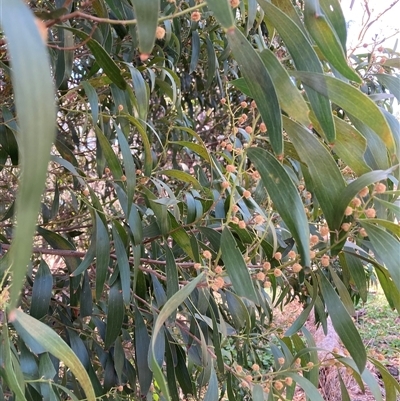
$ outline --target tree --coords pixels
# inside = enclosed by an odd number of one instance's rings
[[[292,399],[297,383],[312,401],[323,399],[317,389],[319,366],[332,362],[348,367],[361,386],[364,379],[377,395],[380,388],[366,367],[367,353],[351,317],[357,303],[366,301],[371,274],[377,277],[391,307],[400,311],[399,231],[398,182],[399,126],[391,113],[394,97],[399,101],[398,54],[383,47],[381,59],[371,55],[354,56],[353,66],[346,61],[346,26],[338,0],[292,2],[288,0],[208,1],[139,0],[35,1],[28,7],[19,0],[2,0],[0,21],[3,29],[0,89],[4,99],[0,129],[2,175],[10,192],[3,194],[2,247],[6,252],[0,261],[2,318],[0,365],[1,396],[14,399],[60,399],[65,394],[73,399],[102,397],[135,399],[176,400],[190,395],[203,399]],[[325,329],[328,315],[350,356],[332,353],[326,361],[319,360],[312,338],[303,326],[311,312]],[[286,331],[273,325],[274,308],[299,300],[305,308]],[[383,376],[387,400],[394,400],[400,386],[379,361],[368,357]],[[64,263],[50,263],[50,254],[61,256]],[[348,399],[347,389],[342,385],[342,398]]]

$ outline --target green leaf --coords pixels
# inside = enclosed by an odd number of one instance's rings
[[[311,311],[314,306],[316,299],[318,295],[318,287],[314,279],[312,282],[312,290],[311,301],[307,306],[296,319],[293,323],[286,331],[284,335],[287,337],[291,336],[298,332],[304,325]],[[312,273],[312,277],[315,278],[314,274]]]
[[[81,39],[85,41],[85,45],[89,48],[98,64],[103,70],[104,72],[111,80],[114,83],[121,89],[126,89],[127,84],[122,74],[122,72],[114,61],[109,54],[99,42],[92,38],[88,34],[81,30],[74,28],[68,27],[64,28],[72,32]]]
[[[149,93],[148,86],[139,70],[135,68],[132,64],[127,64],[129,69],[131,73],[133,86],[135,93],[135,99],[137,104],[137,108],[138,116],[142,121],[146,121],[148,112],[149,104]]]
[[[127,188],[126,192],[127,196],[127,206],[126,217],[128,218],[131,211],[131,206],[135,191],[136,183],[136,169],[135,165],[129,144],[125,136],[120,128],[116,126],[116,130],[119,144],[123,158],[126,180]]]
[[[326,148],[317,138],[317,137],[304,127],[284,116],[284,126],[286,131],[295,147],[300,159],[307,165],[313,184],[313,189],[329,226],[330,230],[339,230],[344,212],[349,202],[345,204],[342,199],[342,193],[346,186],[345,182],[339,169],[335,161]],[[290,211],[289,207],[286,211]],[[340,214],[339,218],[336,216]]]
[[[250,148],[247,152],[248,156],[255,165],[267,190],[269,195],[283,220],[287,226],[296,241],[301,257],[301,261],[304,266],[310,266],[309,251],[309,237],[308,222],[300,196],[291,179],[281,164],[267,151],[257,148]]]
[[[115,249],[121,283],[122,291],[122,295],[124,303],[127,307],[129,305],[131,296],[130,291],[131,287],[130,286],[131,281],[130,278],[130,266],[126,250],[123,242],[119,233],[115,222],[112,227],[112,231],[113,235]]]
[[[321,395],[318,391],[317,389],[310,381],[296,373],[288,372],[285,375],[292,378],[294,382],[296,382],[304,391],[310,401],[324,401]]]
[[[367,142],[363,135],[354,127],[343,120],[335,116],[334,118],[336,130],[336,140],[332,150],[343,160],[343,162],[347,165],[358,175],[361,175],[370,171],[372,169],[365,163],[364,155],[367,148]]]
[[[49,267],[45,261],[41,259],[39,267],[34,280],[32,291],[32,297],[30,311],[30,315],[35,318],[39,320],[47,314],[52,294],[53,282],[53,278]]]
[[[347,24],[343,12],[341,4],[338,0],[320,0],[320,4],[326,17],[327,17],[336,34],[339,39],[344,52],[346,55],[347,30]]]
[[[400,101],[400,79],[397,77],[392,75],[384,74],[375,74],[375,76],[381,84],[387,88],[396,98],[399,103]]]
[[[272,148],[277,155],[283,154],[282,122],[279,104],[274,84],[268,71],[258,54],[243,34],[236,27],[227,31],[227,37],[233,53],[248,87],[252,98],[255,100],[258,110],[268,129],[268,133]]]
[[[293,71],[293,75],[303,81],[303,83],[311,87],[354,116],[370,127],[382,140],[390,151],[395,155],[395,144],[393,136],[389,126],[384,116],[376,104],[366,95],[356,88],[336,78],[319,73],[302,71]]]
[[[138,375],[138,379],[141,393],[143,395],[147,394],[151,385],[153,374],[149,368],[148,361],[148,356],[150,344],[150,338],[148,334],[144,320],[142,316],[137,307],[135,309],[135,339],[135,352]]]
[[[82,84],[89,102],[92,115],[93,124],[97,124],[99,116],[99,101],[96,90],[91,86],[89,82],[83,80]]]
[[[244,261],[243,256],[238,248],[234,238],[228,227],[225,227],[222,233],[221,240],[221,249],[223,261],[234,289],[237,295],[250,299],[256,304],[258,304],[258,298],[247,267]]]
[[[162,371],[155,358],[155,346],[157,338],[165,322],[185,300],[192,292],[196,287],[204,278],[204,274],[202,273],[181,289],[168,300],[158,316],[154,326],[151,342],[151,367],[155,378],[161,390],[166,398],[170,399],[168,386]]]
[[[104,345],[106,349],[110,348],[120,333],[123,321],[124,315],[124,301],[123,299],[120,280],[116,280],[109,290],[107,308],[107,323],[106,328],[105,343]]]
[[[95,130],[98,141],[100,146],[109,166],[115,180],[122,186],[122,182],[120,182],[123,172],[120,161],[118,159],[109,142],[109,141],[99,127],[95,126]]]
[[[7,39],[7,48],[12,67],[11,72],[16,108],[18,113],[19,131],[18,140],[21,168],[21,175],[18,193],[16,201],[16,221],[10,253],[10,262],[13,267],[13,284],[10,291],[10,309],[16,306],[31,255],[33,237],[42,195],[45,183],[50,152],[55,132],[56,112],[54,98],[54,87],[50,69],[48,52],[44,42],[39,33],[33,14],[24,2],[20,0],[2,0],[1,4],[0,23]]]
[[[282,109],[290,116],[302,124],[307,126],[311,123],[308,116],[309,112],[309,109],[302,95],[293,83],[288,73],[272,51],[268,49],[265,49],[259,54],[270,75],[276,89],[279,102]]]
[[[201,157],[207,161],[210,162],[210,157],[208,152],[204,144],[199,144],[187,141],[172,141],[169,143],[174,144],[176,144],[187,148],[196,153]]]
[[[20,376],[23,378],[22,374],[19,374],[20,367],[18,362],[14,356],[11,351],[11,347],[9,335],[8,326],[6,319],[4,319],[2,326],[2,332],[0,338],[0,377],[4,376],[6,383],[9,387],[12,392],[16,395],[16,400],[21,401],[26,400],[24,390],[25,385],[24,380],[20,381]]]
[[[231,28],[235,25],[232,8],[228,0],[208,0],[207,5],[213,13],[215,17],[220,24],[225,30],[229,30]]]
[[[360,220],[360,224],[366,229],[369,239],[373,247],[375,256],[383,262],[387,268],[397,289],[400,291],[400,272],[398,260],[399,250],[399,240],[382,228],[364,220]]]
[[[219,399],[219,388],[217,376],[214,367],[212,367],[211,370],[211,374],[207,389],[207,390],[203,399],[203,401],[218,401]]]
[[[160,6],[160,0],[154,0],[150,1],[146,0],[135,0],[133,3],[134,11],[137,21],[137,33],[139,41],[139,51],[144,55],[149,55],[152,51],[155,42],[156,36],[156,31],[158,23],[158,17]]]
[[[165,175],[193,185],[194,189],[202,189],[202,187],[196,178],[192,175],[180,170],[170,169],[172,170],[161,170],[157,172],[160,174]]]
[[[367,301],[368,293],[367,282],[367,278],[363,263],[361,261],[358,257],[348,253],[344,254],[345,259],[345,263],[346,263],[351,276],[354,281],[355,285],[359,292],[361,299],[365,302]]]
[[[108,271],[110,256],[110,240],[108,230],[99,216],[99,215],[96,211],[96,234],[95,238],[96,244],[96,278],[95,282],[96,294],[96,298],[98,301],[101,297],[103,290]]]
[[[342,302],[322,271],[320,271],[318,277],[322,293],[330,318],[331,318],[333,327],[354,360],[360,372],[364,370],[366,363],[366,352],[361,338],[359,333],[355,327],[352,319],[348,313]]]
[[[337,71],[350,80],[361,83],[361,78],[355,71],[348,66],[345,53],[339,39],[326,18],[322,13],[320,9],[318,0],[305,0],[304,17],[304,22],[306,27],[320,50],[327,60]]]
[[[308,71],[312,74],[317,73],[323,73],[322,67],[317,55],[302,31],[288,16],[272,4],[264,0],[258,0],[259,5],[265,11],[266,17],[275,27],[292,57],[297,70],[304,71]],[[321,95],[308,85],[305,85],[305,89],[312,108],[329,142],[334,142],[335,138],[335,129],[329,100]],[[258,76],[256,83],[260,78]]]
[[[9,314],[10,319],[16,330],[26,343],[26,336],[28,336],[40,345],[45,351],[50,353],[62,361],[65,365],[69,367],[71,371],[79,381],[87,397],[88,401],[95,401],[96,397],[89,377],[85,369],[75,354],[67,344],[62,339],[58,334],[45,324],[31,317],[20,310],[15,309]]]

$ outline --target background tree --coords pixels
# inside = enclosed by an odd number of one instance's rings
[[[0,363],[1,397],[20,399],[105,398],[175,400],[190,396],[203,399],[292,399],[298,384],[311,400],[323,400],[317,389],[319,367],[335,363],[347,367],[363,389],[363,380],[380,400],[380,387],[366,366],[367,354],[351,317],[357,304],[366,301],[371,274],[377,277],[391,307],[400,311],[399,228],[398,184],[399,124],[390,112],[395,98],[399,101],[398,54],[382,47],[380,58],[370,54],[353,57],[353,66],[346,61],[346,25],[338,0],[292,2],[288,0],[208,1],[34,1],[27,6],[18,0],[2,0],[1,94],[4,100],[0,129],[2,178],[7,191],[2,194],[2,249],[7,251],[0,261],[2,320]],[[329,317],[346,350],[345,356],[335,351],[320,360],[311,335],[303,326],[311,312],[326,331]],[[305,308],[286,331],[273,324],[274,309],[297,301]],[[387,400],[395,400],[400,385],[377,359],[368,358],[383,377]],[[347,388],[342,385],[342,399],[349,399]],[[57,254],[63,262],[48,258]]]

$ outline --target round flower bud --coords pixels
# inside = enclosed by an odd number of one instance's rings
[[[203,257],[206,259],[211,259],[212,255],[210,251],[206,250],[203,252]]]
[[[226,189],[230,187],[230,185],[228,181],[224,181],[221,183],[221,187],[224,189]]]
[[[258,364],[254,363],[252,366],[252,370],[257,372],[258,371],[260,370],[260,366]]]
[[[267,132],[267,128],[265,123],[261,123],[259,127],[261,133],[263,133]]]
[[[226,167],[226,171],[230,173],[232,173],[236,171],[236,166],[232,165],[227,165]]]
[[[326,226],[322,226],[319,231],[321,232],[319,233],[323,236],[325,236],[329,234],[329,228]]]
[[[251,192],[247,190],[246,190],[244,191],[243,192],[243,197],[247,199],[251,197]]]
[[[351,203],[352,203],[353,206],[357,208],[358,207],[360,206],[362,202],[361,201],[359,198],[354,198]]]
[[[278,363],[281,365],[283,365],[285,362],[285,358],[283,357],[279,357],[278,359]]]
[[[234,149],[233,148],[232,144],[227,144],[226,146],[226,150],[230,152]]]
[[[278,261],[282,259],[282,253],[280,252],[276,252],[274,256],[275,259],[278,260]]]
[[[278,389],[278,391],[283,389],[284,385],[279,381],[278,381],[276,382],[275,382],[274,386],[277,391]]]
[[[295,257],[297,256],[296,251],[295,253],[292,249],[290,252],[289,250],[288,257],[291,259],[297,258]]]
[[[248,126],[247,125],[245,129],[246,133],[251,134],[253,131],[252,127]]]
[[[242,101],[240,104],[241,108],[246,108],[247,106],[247,102],[246,101]]]
[[[268,271],[269,270],[271,269],[271,265],[270,262],[267,261],[263,263],[263,266],[264,270]]]
[[[292,270],[295,274],[296,273],[300,272],[302,270],[302,266],[298,263],[295,263],[294,265],[293,263]]]
[[[349,206],[347,208],[346,206],[345,213],[344,212],[345,216],[349,216],[352,215],[353,211],[353,208]]]
[[[341,226],[342,230],[346,232],[348,232],[351,226],[351,224],[349,223],[343,223]]]
[[[359,196],[363,198],[364,197],[368,195],[369,194],[369,190],[368,187],[364,187],[359,193]]]
[[[201,13],[197,11],[193,11],[195,12],[192,12],[191,16],[191,20],[195,22],[198,22],[201,18]]]
[[[380,194],[385,192],[386,190],[386,185],[382,183],[377,183],[374,188],[374,192]]]
[[[286,377],[285,379],[285,383],[287,386],[291,386],[293,382],[293,379],[290,377]]]
[[[230,0],[230,4],[232,8],[237,8],[239,6],[240,2],[240,0]]]
[[[375,209],[371,208],[369,208],[365,210],[365,215],[369,218],[374,218],[376,217],[376,213]]]
[[[245,221],[241,220],[242,221],[239,221],[238,225],[240,229],[244,229],[246,228],[246,224]]]
[[[266,280],[265,279],[265,274],[262,272],[258,272],[256,276],[257,280],[262,281]]]
[[[282,271],[280,269],[276,268],[275,268],[273,273],[275,277],[280,277],[282,275]]]
[[[321,264],[324,268],[325,267],[329,266],[330,262],[330,259],[328,255],[323,255],[321,259]]]
[[[156,30],[156,38],[159,39],[163,39],[165,35],[165,29],[163,27],[159,26],[158,26]]]

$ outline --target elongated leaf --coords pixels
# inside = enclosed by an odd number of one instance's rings
[[[225,30],[227,30],[235,25],[233,15],[232,8],[228,0],[207,0],[207,4],[210,9],[214,14],[214,15],[217,20]]]
[[[120,280],[117,280],[111,287],[109,291],[108,300],[107,321],[105,341],[105,348],[109,348],[114,342],[120,333],[124,316],[124,303],[122,293]]]
[[[116,127],[117,135],[120,147],[124,162],[125,173],[127,186],[127,192],[126,190],[128,200],[127,205],[127,216],[129,219],[133,197],[135,192],[136,182],[136,169],[132,154],[130,149],[129,144],[125,136],[121,130],[117,125]]]
[[[400,288],[399,247],[399,243],[398,239],[380,227],[370,223],[364,220],[360,220],[361,225],[366,229],[369,238],[374,249],[374,252],[379,259],[384,263],[388,270],[396,287],[400,292]]]
[[[345,204],[342,200],[341,195],[346,186],[345,182],[335,161],[328,151],[322,144],[309,130],[288,118],[284,117],[284,127],[295,147],[301,159],[308,167],[313,184],[313,188],[321,208],[331,230],[339,229],[344,211],[349,202]],[[340,219],[336,215],[338,208],[340,211]]]
[[[112,229],[113,236],[118,265],[119,272],[121,281],[122,293],[123,300],[125,305],[128,306],[130,301],[131,294],[130,293],[130,282],[131,284],[130,275],[130,267],[126,249],[116,226],[116,223],[114,223]]]
[[[400,101],[400,79],[397,77],[392,75],[384,74],[375,74],[375,75],[379,82],[387,88],[396,98],[399,103]]]
[[[30,315],[36,319],[40,319],[47,314],[52,294],[53,280],[51,272],[47,263],[43,260],[41,260],[38,270],[36,274],[32,290],[32,298],[31,302]]]
[[[249,157],[255,165],[270,196],[281,217],[291,232],[297,244],[301,257],[301,261],[304,266],[310,266],[309,251],[309,237],[308,222],[301,199],[295,186],[283,167],[269,152],[258,148],[252,148],[247,151]]]
[[[285,333],[285,337],[288,337],[293,335],[303,327],[311,311],[314,306],[316,299],[318,295],[318,287],[314,280],[313,281],[311,301],[307,306],[296,319],[291,326],[287,329]],[[312,272],[312,276],[315,277],[313,273]]]
[[[55,132],[55,121],[54,88],[50,70],[48,54],[43,39],[40,34],[33,15],[27,6],[20,0],[2,0],[1,4],[0,23],[7,38],[7,47],[12,65],[12,77],[16,107],[20,129],[18,141],[21,166],[21,178],[16,203],[16,211],[17,221],[14,232],[12,245],[10,251],[10,261],[13,266],[13,284],[10,291],[10,305],[11,309],[16,306],[31,254],[32,242],[46,176],[48,162],[50,157],[50,150]]]
[[[217,376],[214,367],[213,368],[212,366],[211,371],[210,382],[209,380],[207,391],[203,399],[205,401],[218,401],[219,399],[219,389]]]
[[[361,78],[355,71],[348,66],[345,53],[339,39],[324,15],[321,11],[319,5],[319,0],[305,0],[304,18],[305,26],[319,48],[330,64],[345,77],[356,82],[361,83]]]
[[[360,372],[364,370],[366,363],[366,352],[362,341],[360,335],[354,325],[354,323],[332,286],[325,276],[323,272],[319,272],[318,276],[322,294],[330,317],[334,328],[345,346],[354,360]]]
[[[160,6],[160,0],[154,0],[150,1],[146,0],[135,0],[133,3],[134,10],[137,21],[137,33],[139,41],[139,49],[142,54],[148,56],[151,52],[153,48],[155,42],[156,34],[156,30],[158,23],[158,17]]]
[[[368,292],[366,274],[363,264],[359,258],[351,254],[345,253],[345,261],[348,267],[351,276],[359,292],[361,298],[365,303],[367,300]]]
[[[192,175],[180,170],[176,170],[172,169],[170,170],[163,170],[159,171],[159,174],[162,174],[168,176],[172,178],[175,178],[181,181],[192,184],[195,189],[201,189],[202,187],[196,178]]]
[[[229,30],[227,33],[228,40],[240,69],[249,89],[251,96],[255,101],[262,118],[267,126],[271,145],[274,151],[278,155],[283,154],[282,122],[279,104],[274,84],[267,69],[257,53],[239,29],[235,27]]]
[[[149,102],[149,98],[148,87],[140,71],[135,68],[132,64],[128,64],[128,67],[131,73],[133,86],[135,93],[135,98],[137,102],[138,116],[142,121],[146,121],[148,112]]]
[[[0,371],[2,378],[4,374],[6,382],[10,389],[15,395],[17,400],[26,400],[24,392],[25,382],[20,380],[20,376],[16,370],[19,369],[18,361],[15,360],[11,351],[11,347],[8,328],[8,324],[4,318],[2,332],[0,338],[0,359],[1,357]]]
[[[204,278],[204,274],[202,273],[194,279],[170,298],[164,306],[157,318],[153,331],[153,334],[151,342],[151,366],[154,376],[164,395],[168,399],[170,399],[168,386],[162,371],[155,358],[155,345],[157,337],[165,322],[171,314],[175,312],[176,310],[192,292],[196,287]]]
[[[99,66],[103,69],[105,73],[111,80],[114,83],[121,89],[126,89],[127,84],[123,76],[121,71],[115,62],[108,53],[99,42],[92,38],[90,38],[88,34],[81,30],[75,28],[69,27],[64,28],[72,32],[81,39],[85,41],[85,45],[90,49],[94,56]]]
[[[89,102],[92,115],[93,123],[97,125],[99,114],[99,100],[95,89],[91,86],[89,82],[83,80],[82,84]]]
[[[273,24],[279,33],[291,55],[297,69],[303,71],[310,71],[311,74],[316,73],[323,73],[322,67],[317,55],[302,31],[288,16],[272,4],[264,0],[257,0],[264,11],[268,20]],[[315,91],[312,87],[305,85],[305,89],[313,110],[329,142],[334,142],[335,138],[335,129],[329,100]]]
[[[210,161],[210,157],[206,148],[203,144],[199,144],[187,141],[172,141],[169,143],[176,144],[177,144],[187,148],[196,153],[200,156],[207,161]]]
[[[107,275],[109,265],[110,253],[110,241],[108,231],[103,222],[99,216],[97,212],[96,213],[96,278],[95,284],[96,292],[96,299],[99,300],[103,291],[104,285]]]
[[[282,109],[290,116],[304,125],[308,126],[310,122],[308,117],[309,111],[308,107],[303,97],[300,92],[295,86],[288,73],[271,50],[265,49],[259,54],[271,77],[277,92],[278,99]]]
[[[343,49],[343,50],[346,55],[347,30],[347,24],[343,12],[341,4],[338,0],[320,0],[320,4],[326,17],[327,17],[330,23],[339,39]]]
[[[89,401],[95,401],[96,397],[89,377],[85,369],[73,351],[62,339],[58,334],[45,324],[31,317],[20,310],[14,309],[10,315],[11,321],[17,331],[26,343],[25,336],[29,336],[36,342],[46,351],[50,353],[60,360],[73,371],[72,372],[79,381]]]
[[[318,391],[316,387],[308,380],[302,376],[301,376],[296,373],[288,372],[287,371],[286,376],[290,377],[303,389],[310,401],[323,401],[323,399],[321,395]]]
[[[235,240],[229,228],[225,227],[222,233],[221,242],[221,247],[222,257],[230,279],[237,295],[247,298],[258,304],[258,299],[247,267],[244,261],[243,256],[238,248]]]
[[[389,126],[382,113],[375,103],[359,90],[352,86],[336,78],[318,73],[314,73],[302,71],[302,72],[294,71],[293,75],[300,79],[306,84],[325,96],[361,121],[362,121],[375,131],[385,144],[388,149],[394,154],[395,152],[395,144],[393,136]]]

